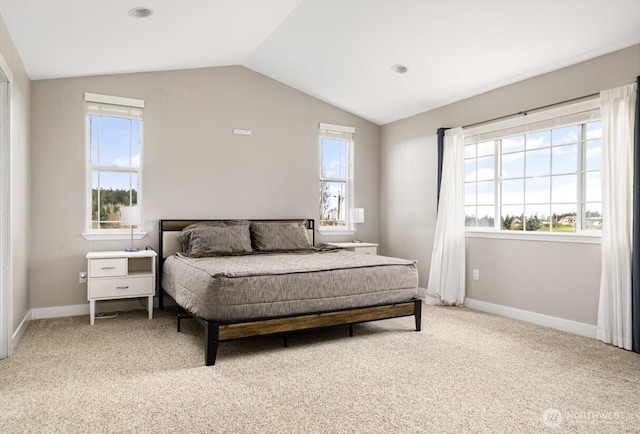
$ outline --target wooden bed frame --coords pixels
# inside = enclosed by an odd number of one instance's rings
[[[185,318],[193,318],[204,327],[205,343],[205,366],[215,365],[218,342],[248,337],[280,334],[284,334],[284,345],[287,345],[286,334],[291,332],[340,325],[349,325],[349,335],[353,336],[353,324],[392,318],[408,316],[415,316],[415,331],[421,331],[421,311],[422,301],[418,299],[412,299],[402,302],[396,303],[300,314],[288,316],[281,316],[240,321],[218,321],[206,320],[190,314],[178,306],[177,313],[177,329],[180,333],[181,320]],[[164,308],[164,291],[162,287],[162,268],[165,258],[175,253],[180,247],[175,235],[188,225],[199,222],[212,220],[164,220],[159,221],[159,240],[158,295],[159,309]],[[313,244],[315,244],[315,221],[307,219],[307,227]],[[272,221],[283,222],[304,220],[297,219],[259,220],[253,219],[253,221]]]

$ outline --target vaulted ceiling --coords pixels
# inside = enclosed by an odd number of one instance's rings
[[[0,0],[0,11],[31,79],[40,79],[233,65],[242,65],[380,125],[636,44],[640,43],[640,0],[192,0],[186,1],[164,0]],[[148,7],[154,13],[146,18],[132,18],[127,11],[137,7]],[[406,66],[407,72],[399,75],[390,68],[397,63]]]

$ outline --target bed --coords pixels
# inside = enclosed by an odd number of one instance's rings
[[[314,219],[280,219],[272,220],[159,220],[160,257],[158,286],[159,308],[163,308],[167,294],[178,304],[177,327],[179,332],[183,318],[193,318],[203,326],[205,339],[205,362],[207,366],[215,364],[218,342],[254,336],[281,334],[285,336],[289,332],[339,325],[349,325],[349,334],[353,335],[353,324],[405,316],[415,316],[415,331],[421,330],[421,300],[417,299],[417,270],[415,261],[349,252],[341,249],[315,246]]]

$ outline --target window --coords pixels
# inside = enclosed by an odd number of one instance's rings
[[[104,233],[118,234],[128,232],[121,229],[120,206],[141,205],[141,181],[143,138],[143,113],[144,101],[132,99],[85,93],[86,108],[87,176],[87,229],[89,233]]]
[[[349,220],[350,210],[353,204],[353,155],[355,128],[326,124],[320,124],[319,143],[319,159],[320,163],[319,172],[319,230],[330,231],[343,231],[352,229],[352,225]]]
[[[498,130],[465,135],[465,221],[467,228],[489,228],[497,230],[548,233],[570,233],[599,230],[602,223],[600,164],[602,145],[601,123],[598,108],[589,109]],[[572,108],[564,108],[565,113]]]

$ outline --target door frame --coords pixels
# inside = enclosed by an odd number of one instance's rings
[[[0,52],[0,199],[0,315],[0,359],[10,356],[12,351],[12,293],[11,289],[12,273],[10,249],[11,242],[10,219],[11,190],[10,163],[11,154],[10,150],[11,130],[11,84],[13,80],[11,70]]]

